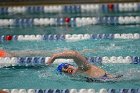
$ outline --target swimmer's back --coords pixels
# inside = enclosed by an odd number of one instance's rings
[[[108,77],[104,78],[93,78],[85,77],[87,83],[88,82],[115,82],[119,80],[124,76],[122,75],[116,75],[115,77],[111,78]]]

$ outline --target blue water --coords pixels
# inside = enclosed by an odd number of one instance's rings
[[[107,70],[108,72],[116,74],[122,74],[124,75],[122,78],[115,82],[87,82],[76,78],[72,78],[65,75],[60,75],[55,72],[56,65],[53,65],[50,67],[45,66],[41,67],[32,67],[24,68],[26,67],[14,68],[1,68],[0,75],[1,73],[0,80],[1,81],[0,86],[2,88],[27,88],[25,89],[33,88],[37,89],[39,88],[44,89],[49,88],[54,89],[58,88],[59,89],[63,89],[67,88],[69,89],[74,88],[78,89],[83,88],[92,88],[96,89],[105,88],[113,88],[117,89],[124,88],[139,88],[140,86],[140,70],[139,65],[135,65],[117,64],[104,64],[106,65],[101,65],[99,66]]]
[[[42,88],[40,89],[51,88],[55,89],[57,88],[62,89],[67,88],[71,89],[72,88],[80,89],[81,88],[92,88],[96,89],[105,88],[117,88],[115,89],[124,88],[139,88],[140,86],[140,69],[139,64],[94,64],[104,69],[108,72],[116,75],[119,74],[123,74],[124,76],[115,82],[87,82],[79,79],[57,74],[56,71],[57,64],[53,64],[49,67],[48,66],[30,67],[19,67],[1,68],[0,71],[0,87],[3,88]],[[30,51],[38,51],[43,50],[46,54],[40,56],[49,56],[54,53],[60,52],[66,50],[75,50],[79,52],[84,56],[86,57],[101,56],[130,56],[140,56],[140,41],[138,40],[86,40],[82,41],[73,42],[61,41],[30,41],[10,42],[6,42],[0,45],[0,47],[8,51],[15,51],[19,50],[18,52],[23,51],[21,50]],[[39,56],[41,55],[37,55],[35,56]]]
[[[138,25],[139,26],[133,25],[115,25],[117,26],[111,25],[87,25],[89,26],[77,27],[71,27],[73,28],[65,26],[61,27],[53,27],[45,26],[47,27],[41,26],[25,27],[0,27],[0,35],[5,35],[9,34],[13,35],[17,34],[15,35],[22,35],[20,34],[24,35],[37,34],[96,34],[111,33],[113,34],[118,33],[139,33],[140,31],[139,32],[140,26]]]
[[[48,88],[59,89],[63,89],[67,88],[69,89],[74,88],[78,89],[83,88],[92,88],[96,89],[105,88],[113,88],[117,89],[122,88],[139,88],[140,86],[140,65],[138,64],[93,64],[102,68],[108,72],[114,74],[123,74],[124,76],[118,80],[113,82],[88,82],[74,78],[63,75],[57,74],[56,71],[57,64],[52,64],[51,66],[23,67],[16,67],[0,68],[0,88],[10,88],[8,89],[17,88],[27,88],[25,89],[33,88],[37,89],[39,88],[44,89]],[[79,52],[84,56],[86,57],[101,56],[109,56],[107,57],[114,56],[140,56],[140,40],[86,40],[82,41],[73,42],[59,41],[18,41],[14,42],[12,41],[8,42],[0,43],[0,49],[3,49],[9,51],[14,51],[21,52],[22,50],[27,51],[42,51],[42,50],[47,54],[43,55],[35,55],[38,56],[49,56],[53,54],[54,53],[60,52],[66,50],[75,50]],[[0,35],[8,35],[8,34],[12,35],[41,34],[95,34],[100,34],[105,33],[103,34],[112,33],[112,34],[119,33],[140,33],[140,26],[130,25],[121,25],[117,26],[111,25],[88,25],[90,26],[77,27],[73,27],[73,28],[65,26],[61,27],[36,26],[30,27],[0,27]],[[23,17],[27,18],[32,17],[51,17],[70,16],[69,14],[65,15],[60,14],[56,14],[54,15],[12,15],[0,16],[0,18],[19,18]],[[129,13],[125,14],[110,14],[110,16],[133,15],[139,15],[139,13]],[[93,14],[89,15],[79,14],[71,14],[72,18],[74,16],[92,16]],[[100,14],[96,14],[96,16],[104,16],[106,15]],[[33,56],[31,55],[25,55],[28,56]]]
[[[99,56],[140,56],[140,40],[118,40],[112,39],[114,40],[109,40],[105,39],[107,40],[85,40],[73,42],[63,41],[21,41],[5,42],[0,45],[1,48],[8,51],[19,51],[23,50],[27,51],[44,51],[45,55],[43,56],[49,56],[54,53],[61,52],[65,50],[75,50],[79,52],[84,56],[88,57]],[[37,56],[39,56],[38,54]]]

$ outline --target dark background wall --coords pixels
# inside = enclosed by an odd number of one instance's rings
[[[85,3],[83,4],[88,3],[113,3],[117,2],[115,3],[120,2],[140,2],[140,0],[0,0],[0,4],[1,6],[10,5],[40,5],[55,4],[76,4],[79,3],[77,4],[81,3]]]

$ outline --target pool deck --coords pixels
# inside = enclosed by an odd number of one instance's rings
[[[0,0],[0,6],[13,6],[28,5],[52,5],[56,4],[54,5],[59,4],[79,4],[94,3],[119,3],[123,2],[121,3],[126,2],[140,2],[140,0]]]

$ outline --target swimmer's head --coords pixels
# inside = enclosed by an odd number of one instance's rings
[[[0,50],[0,57],[5,57],[9,54],[5,51],[3,50]]]
[[[58,64],[57,70],[61,75],[62,73],[62,72],[70,74],[73,74],[75,71],[75,67],[72,65],[67,63],[63,63],[59,65]]]

